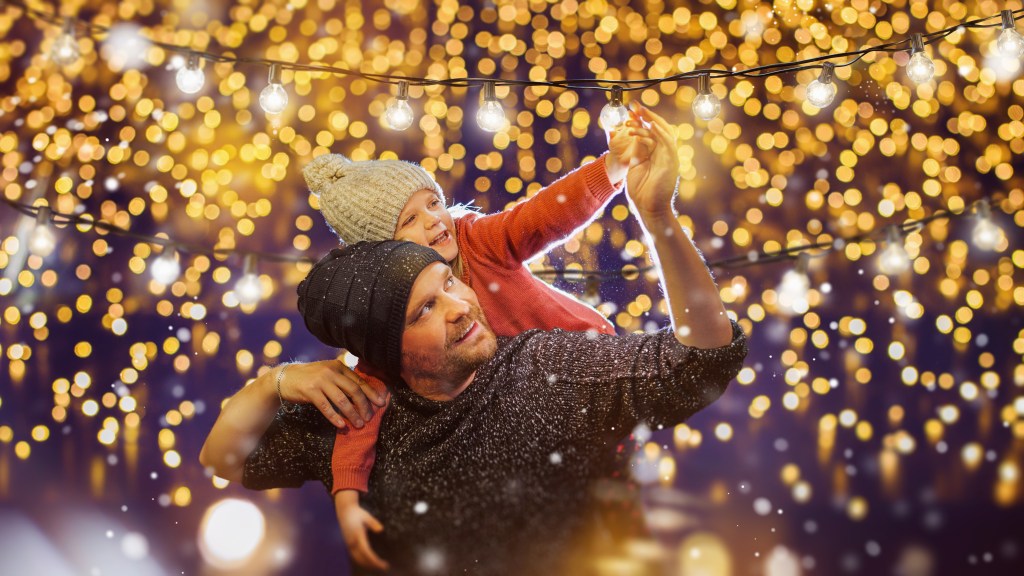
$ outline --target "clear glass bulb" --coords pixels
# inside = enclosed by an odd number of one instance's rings
[[[56,244],[55,236],[49,226],[45,224],[37,224],[32,233],[29,242],[29,249],[30,253],[43,258],[47,257],[54,251]]]
[[[1024,37],[1014,29],[1009,28],[1002,31],[997,41],[997,47],[1000,54],[1006,57],[1015,58],[1019,58],[1024,57]]]
[[[200,91],[203,87],[205,83],[205,75],[202,69],[195,67],[186,66],[179,69],[176,74],[176,83],[178,88],[183,92],[187,94],[194,94]]]
[[[262,292],[259,280],[255,273],[246,273],[236,284],[234,290],[239,302],[243,305],[253,305],[259,302]]]
[[[274,115],[282,113],[286,107],[289,99],[287,92],[280,83],[269,83],[261,92],[259,96],[259,102],[261,107],[266,113]]]
[[[878,266],[882,273],[890,276],[900,274],[909,269],[910,263],[909,256],[901,243],[891,243],[882,252],[879,257]]]
[[[150,267],[151,274],[154,280],[163,285],[167,286],[176,281],[180,277],[181,269],[177,256],[173,250],[167,251],[155,260],[153,262]]]
[[[71,34],[64,32],[53,43],[51,51],[51,59],[60,66],[69,66],[75,63],[80,57],[80,52],[76,38]]]
[[[814,106],[820,108],[824,108],[828,106],[832,103],[837,92],[836,84],[829,82],[821,82],[820,79],[816,79],[807,86],[806,93],[807,101]]]
[[[720,112],[721,108],[721,104],[718,98],[713,94],[711,92],[700,94],[694,99],[692,106],[695,116],[705,121],[709,121],[715,118]]]
[[[396,98],[389,103],[385,112],[385,120],[390,128],[396,130],[405,130],[412,125],[414,118],[413,110],[406,99]]]
[[[935,71],[935,66],[931,59],[923,52],[914,53],[906,67],[908,76],[917,84],[925,83],[931,80]]]
[[[978,248],[989,251],[994,251],[1002,239],[1003,233],[1001,228],[994,223],[988,218],[981,218],[975,226],[972,233],[972,239],[974,243]]]
[[[778,289],[778,302],[779,306],[785,313],[794,314],[802,314],[808,311],[809,307],[808,296],[810,285],[810,280],[807,274],[799,272],[795,270],[789,270],[783,277]]]
[[[506,122],[506,117],[503,109],[497,100],[486,100],[481,106],[477,112],[476,119],[481,129],[491,132],[496,132],[502,129]]]
[[[626,122],[629,116],[628,110],[622,102],[613,100],[603,107],[599,117],[599,124],[605,131],[610,131]]]

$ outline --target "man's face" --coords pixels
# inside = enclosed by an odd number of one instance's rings
[[[458,251],[453,220],[443,203],[433,190],[425,189],[416,192],[410,197],[399,216],[394,239],[408,241],[435,249],[449,264],[457,257]]]
[[[455,397],[478,367],[492,358],[497,348],[496,338],[486,321],[474,291],[453,276],[449,267],[436,261],[424,269],[417,278],[412,288],[406,313],[406,323],[402,338],[402,377],[417,394],[425,397],[439,399]]]

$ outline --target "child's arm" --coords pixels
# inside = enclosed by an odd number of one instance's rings
[[[373,516],[359,506],[359,492],[355,490],[342,490],[335,493],[334,497],[336,513],[342,533],[350,554],[351,559],[358,564],[365,567],[378,570],[385,570],[389,567],[388,563],[381,559],[371,548],[367,533],[367,528],[377,533],[383,530],[382,524]]]
[[[540,253],[570,238],[575,231],[590,222],[596,214],[621,188],[617,185],[624,176],[630,160],[629,154],[639,154],[637,147],[627,143],[632,139],[626,130],[618,130],[610,136],[610,152],[564,176],[529,199],[506,211],[477,218],[469,224],[466,231],[472,234],[475,246],[494,262],[507,266],[514,266],[530,260]]]
[[[379,521],[359,506],[359,492],[367,492],[369,476],[375,459],[375,448],[384,412],[383,408],[374,411],[362,428],[339,429],[335,439],[331,466],[332,470],[334,499],[337,518],[352,560],[361,566],[384,571],[388,566],[370,547],[367,529],[379,532],[383,529]],[[357,367],[359,375],[373,391],[389,400],[385,385],[377,378],[363,371],[364,366]]]

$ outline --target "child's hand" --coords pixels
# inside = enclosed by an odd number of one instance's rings
[[[653,148],[653,141],[650,131],[650,126],[644,123],[635,110],[629,109],[630,118],[623,124],[610,132],[606,132],[609,146],[609,153],[606,158],[606,166],[610,182],[617,183],[625,179],[629,167],[649,158]]]
[[[378,570],[385,570],[389,567],[388,563],[381,559],[370,547],[367,530],[368,528],[376,533],[382,532],[383,527],[377,519],[358,505],[358,492],[354,490],[344,490],[337,493],[335,497],[336,513],[341,530],[352,560],[363,567]]]
[[[646,108],[641,106],[638,111],[642,119],[651,122],[651,132],[654,144],[650,158],[642,161],[629,169],[627,180],[627,194],[639,217],[673,215],[672,202],[679,173],[679,161],[675,137],[671,127],[663,118]]]

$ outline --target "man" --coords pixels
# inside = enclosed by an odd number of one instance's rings
[[[676,220],[671,204],[678,173],[678,160],[668,124],[646,111],[654,133],[651,159],[629,170],[628,192],[631,205],[646,233],[667,300],[674,331],[623,336],[532,330],[513,338],[494,338],[472,289],[458,281],[436,251],[404,242],[363,243],[331,252],[313,268],[299,288],[299,308],[310,331],[327,344],[348,349],[379,371],[393,392],[392,406],[383,419],[367,508],[383,523],[373,547],[399,574],[428,573],[571,573],[567,553],[584,524],[588,484],[599,475],[610,444],[624,437],[641,421],[653,427],[677,424],[716,399],[739,370],[746,353],[745,336],[728,317],[703,260]],[[293,486],[314,478],[330,484],[330,454],[334,428],[313,409],[275,416],[279,402],[326,402],[316,386],[296,383],[275,387],[265,380],[242,390],[225,407],[203,449],[201,461],[229,479],[242,479],[248,487]]]

